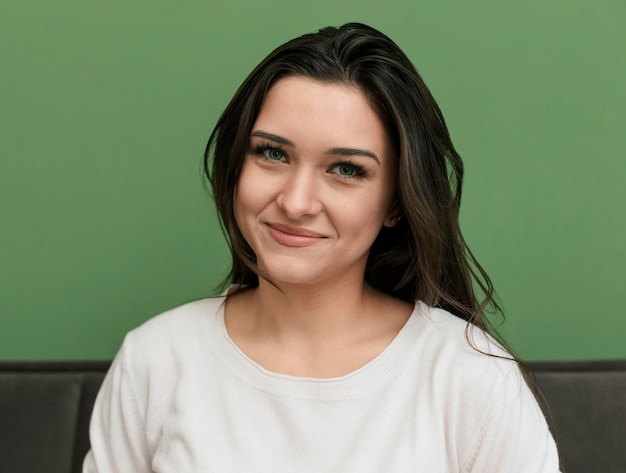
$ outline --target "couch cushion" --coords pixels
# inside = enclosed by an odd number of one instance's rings
[[[568,473],[626,473],[626,450],[623,445],[626,438],[626,361],[611,362],[537,363],[532,366],[535,371],[537,382],[550,408],[555,428],[554,434],[560,446],[563,470]]]
[[[75,437],[75,431],[81,391],[81,376],[75,374],[57,373],[53,375],[36,373],[2,373],[0,379],[0,471],[14,473],[31,473],[36,472],[59,473],[68,473],[72,466]]]

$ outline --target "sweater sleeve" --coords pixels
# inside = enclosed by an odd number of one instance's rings
[[[95,403],[90,426],[90,435],[91,449],[83,462],[83,473],[108,473],[121,472],[144,473],[152,472],[149,451],[146,440],[145,409],[138,400],[129,368],[132,364],[127,339],[114,360],[103,382]]]
[[[472,455],[462,469],[462,473],[559,473],[559,459],[556,445],[540,407],[518,369],[517,368],[504,377],[501,387],[494,394],[486,417],[477,434],[477,439]]]

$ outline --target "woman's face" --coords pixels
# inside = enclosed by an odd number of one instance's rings
[[[390,225],[395,211],[392,206],[396,176],[396,158],[383,124],[360,89],[339,84],[326,83],[299,76],[290,76],[275,83],[266,96],[249,138],[249,146],[235,193],[234,204],[236,221],[244,237],[256,254],[258,267],[274,282],[286,284],[335,284],[347,278],[362,282],[370,248],[383,225]]]

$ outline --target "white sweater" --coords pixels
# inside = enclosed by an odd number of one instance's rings
[[[288,473],[400,473],[404,472],[549,473],[559,472],[557,449],[542,414],[514,362],[484,355],[471,348],[465,337],[466,322],[448,313],[417,303],[408,322],[386,350],[362,368],[340,378],[324,379],[301,378],[268,372],[242,353],[227,335],[223,315],[223,297],[192,302],[154,318],[128,334],[104,382],[95,404],[90,431],[92,448],[84,462],[84,473]],[[478,329],[474,329],[474,341],[481,349],[494,353],[503,352]]]

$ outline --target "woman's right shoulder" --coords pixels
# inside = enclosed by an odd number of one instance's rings
[[[210,328],[212,324],[216,323],[224,304],[224,297],[212,297],[192,301],[161,313],[149,319],[128,333],[125,341],[129,339],[134,343],[150,343],[156,341],[174,341],[182,336],[190,334],[199,334]]]
[[[191,301],[161,313],[149,319],[128,333],[125,338],[124,343],[141,344],[146,344],[150,345],[158,342],[167,344],[181,342],[186,343],[191,339],[206,336],[208,331],[212,333],[218,333],[223,326],[223,316],[226,299],[237,293],[238,286],[232,284],[224,293],[218,296],[203,298]]]
[[[117,385],[124,379],[142,410],[152,408],[145,403],[160,405],[168,399],[182,377],[188,376],[201,367],[211,367],[216,359],[214,347],[215,341],[222,336],[222,318],[224,297],[217,297],[193,301],[162,313],[148,320],[127,334],[114,360],[107,376],[117,380]]]
[[[215,297],[196,300],[166,311],[148,320],[128,333],[125,337],[118,355],[124,357],[127,368],[132,371],[145,373],[150,372],[167,370],[181,364],[185,365],[189,359],[196,359],[211,349],[211,340],[220,335],[223,324],[223,311],[224,297]]]

